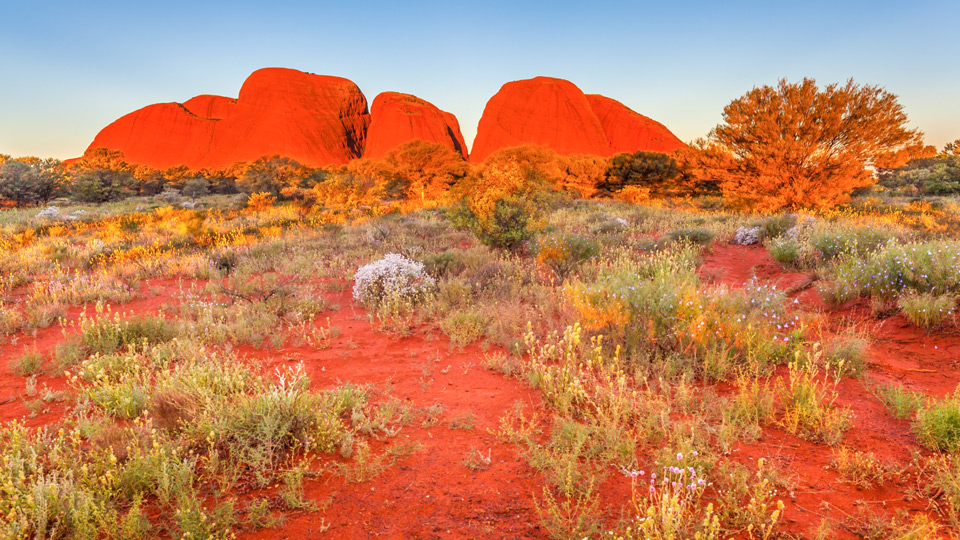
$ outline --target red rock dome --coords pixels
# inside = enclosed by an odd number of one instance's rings
[[[236,99],[213,95],[199,95],[183,103],[152,104],[126,115],[100,130],[88,149],[103,148],[122,152],[126,161],[159,169],[182,165],[192,169],[225,167],[237,162],[248,162],[270,155],[286,156],[310,167],[344,163],[361,156],[379,159],[400,144],[417,139],[438,143],[466,156],[467,150],[456,117],[415,96],[392,92],[381,93],[374,101],[371,115],[367,111],[367,100],[355,83],[343,78],[310,74],[291,69],[268,68],[255,71],[246,79]],[[561,154],[591,154],[603,156],[640,150],[669,152],[684,145],[663,125],[633,111],[617,101],[598,95],[587,96],[571,82],[546,76],[506,83],[487,103],[479,124],[470,159],[479,162],[500,148],[528,145],[546,146]]]
[[[245,81],[235,102],[218,96],[199,96],[182,105],[173,103],[152,105],[126,115],[104,128],[89,147],[120,150],[129,162],[162,169],[183,164],[192,169],[221,167],[240,161],[253,161],[265,155],[282,155],[311,166],[341,164],[362,155],[369,116],[365,97],[353,82],[339,77],[313,75],[290,69],[266,68],[254,72]]]
[[[466,158],[467,150],[459,125],[455,116],[439,109],[431,103],[411,95],[393,92],[383,92],[374,99],[371,109],[371,122],[367,132],[366,147],[364,157],[375,159],[383,158],[389,151],[401,144],[417,139],[441,144],[460,154]]]
[[[480,162],[497,149],[530,144],[548,147],[562,154],[591,154],[606,156],[621,152],[650,151],[669,152],[685,145],[663,125],[631,110],[619,102],[599,95],[584,95],[578,87],[565,80],[545,77],[535,78],[507,83],[488,102],[478,126],[476,138],[470,156],[471,161]]]
[[[586,154],[609,155],[609,145],[603,128],[582,91],[569,81],[546,77],[535,78],[507,83],[488,101],[478,126],[476,136],[470,157],[471,161],[482,161],[491,153],[501,148],[531,144],[549,147],[561,154]]]
[[[600,95],[587,95],[586,97],[604,129],[612,153],[644,151],[671,152],[686,145],[662,124],[635,112],[616,100]]]

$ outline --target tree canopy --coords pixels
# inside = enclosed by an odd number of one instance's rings
[[[777,85],[755,88],[726,106],[723,112],[723,122],[710,133],[710,142],[730,156],[730,160],[713,160],[726,163],[718,175],[724,196],[734,204],[764,211],[786,208],[824,207],[843,202],[853,190],[874,183],[873,169],[899,167],[912,158],[930,153],[919,130],[908,128],[906,115],[896,96],[877,86],[856,84],[851,80],[844,84],[830,84],[821,90],[813,79],[806,78],[795,84],[782,79]]]

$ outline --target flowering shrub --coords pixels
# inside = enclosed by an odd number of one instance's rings
[[[399,254],[387,254],[384,258],[360,267],[354,276],[355,282],[353,290],[353,296],[355,300],[369,307],[376,307],[388,300],[400,300],[417,301],[430,289],[434,286],[435,280],[425,273],[423,264],[409,259]]]
[[[861,296],[871,296],[886,299],[892,299],[915,293],[929,293],[931,300],[927,304],[937,304],[938,310],[946,305],[947,295],[960,293],[960,243],[953,241],[933,241],[889,246],[862,258],[850,257],[842,260],[831,268],[829,273],[830,285],[822,289],[826,297],[837,304]],[[911,311],[910,307],[915,305],[913,301],[907,301],[907,312]],[[932,302],[934,297],[940,297],[939,302]]]
[[[773,365],[788,360],[803,342],[804,330],[799,316],[786,313],[784,293],[773,286],[762,286],[752,283],[737,289],[722,287],[701,290],[695,274],[685,273],[683,264],[667,264],[662,260],[660,267],[651,269],[651,278],[642,277],[642,272],[624,269],[611,274],[592,284],[572,283],[565,288],[566,297],[587,329],[604,331],[615,339],[620,339],[628,351],[653,350],[682,353],[699,361],[707,378],[723,378],[735,368],[747,368],[752,371],[765,372]]]
[[[623,470],[624,474],[631,479],[632,501],[634,516],[626,529],[619,533],[610,533],[609,537],[617,540],[664,539],[690,538],[699,540],[718,539],[727,536],[722,533],[720,517],[711,502],[704,505],[702,499],[706,488],[712,485],[696,468],[687,464],[683,454],[677,454],[675,465],[662,467],[660,474],[634,470]],[[783,503],[777,500],[776,504],[764,504],[753,512],[757,524],[749,523],[745,529],[750,538],[768,539],[772,537],[783,510]],[[755,505],[757,501],[751,500],[749,506]],[[763,465],[760,459],[761,470]]]
[[[955,313],[956,299],[952,294],[936,295],[926,293],[907,295],[900,298],[898,303],[901,313],[916,326],[927,328],[941,324],[951,319]]]
[[[873,252],[881,248],[891,239],[887,232],[864,227],[845,230],[843,229],[828,231],[819,231],[811,235],[810,242],[822,259],[828,260],[833,259],[843,254],[861,254]]]

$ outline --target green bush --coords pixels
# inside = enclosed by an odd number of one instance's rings
[[[796,216],[789,214],[784,214],[765,218],[760,224],[761,240],[771,239],[775,239],[780,237],[797,224]]]
[[[955,297],[950,294],[937,295],[928,293],[921,293],[901,297],[898,301],[898,306],[902,314],[915,325],[924,328],[928,328],[939,325],[951,319],[954,314],[956,303]]]
[[[440,328],[450,339],[453,344],[459,347],[462,347],[475,341],[481,337],[485,328],[485,324],[484,317],[476,311],[469,310],[453,312],[440,321]]]
[[[828,292],[838,303],[863,295],[867,295],[889,299],[912,293],[931,293],[937,295],[960,293],[960,242],[942,240],[889,246],[861,257],[842,257],[828,269],[827,277],[831,284]]]
[[[767,248],[772,258],[781,264],[790,265],[795,265],[799,261],[801,254],[801,246],[799,242],[790,238],[776,238],[768,243]]]
[[[935,401],[920,409],[917,413],[914,429],[917,436],[924,445],[931,449],[941,451],[954,453],[960,450],[960,393],[942,400]]]
[[[608,194],[614,194],[629,186],[648,188],[653,195],[663,195],[676,185],[675,180],[681,175],[677,162],[667,154],[658,152],[651,152],[639,151],[631,154],[625,153],[617,154],[612,158],[602,181],[597,184],[598,191]]]
[[[828,260],[834,259],[844,254],[864,254],[876,251],[885,245],[890,239],[890,234],[870,228],[862,227],[848,230],[826,231],[821,231],[813,234],[810,241],[822,258]]]
[[[711,232],[705,229],[696,228],[694,229],[682,229],[670,232],[668,236],[671,241],[686,241],[695,244],[708,244],[713,240],[715,235]]]
[[[462,203],[451,212],[451,221],[459,228],[464,228],[470,230],[482,244],[495,248],[512,251],[520,251],[536,236],[531,226],[531,204],[518,196],[509,196],[496,201],[492,215],[486,219],[479,219],[467,205]]]
[[[903,386],[896,384],[887,384],[879,386],[876,390],[876,394],[893,416],[899,419],[903,419],[913,415],[921,408],[924,402],[924,398],[923,394],[906,390]]]

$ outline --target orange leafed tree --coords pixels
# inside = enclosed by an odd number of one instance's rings
[[[445,202],[449,189],[455,184],[469,174],[469,167],[460,154],[440,144],[417,139],[403,144],[388,153],[384,160],[391,172],[402,182],[405,195],[408,199],[417,201],[422,207],[428,202]]]
[[[925,152],[922,133],[907,128],[907,117],[894,95],[877,86],[855,84],[852,80],[843,85],[831,84],[821,90],[813,79],[806,78],[798,83],[788,83],[784,78],[777,85],[755,88],[724,107],[723,120],[710,134],[711,150],[727,152],[730,157],[721,171],[716,171],[724,196],[734,205],[761,211],[771,211],[787,208],[823,208],[845,201],[853,190],[874,183],[872,169],[896,167]]]

